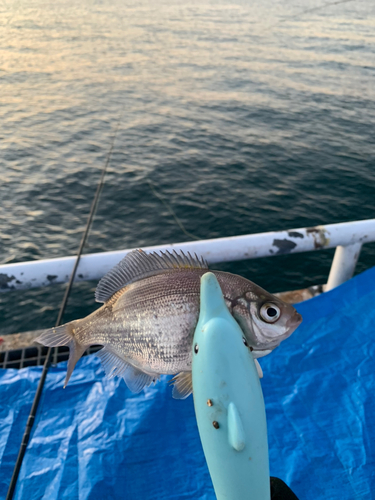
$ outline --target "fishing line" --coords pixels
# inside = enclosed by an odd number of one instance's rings
[[[156,190],[153,184],[149,179],[148,181],[150,188],[155,196],[161,201],[170,213],[178,225],[181,229],[188,237],[196,240],[200,240],[202,238],[197,237],[191,233],[187,231],[171,207],[164,199]]]
[[[20,470],[33,426],[40,399],[49,367],[51,363],[52,353],[55,348],[49,347],[47,353],[42,372],[34,398],[27,422],[12,476],[7,494],[6,500],[12,500]],[[73,283],[82,252],[86,242],[99,199],[104,183],[104,179],[112,154],[117,134],[122,118],[121,114],[114,132],[110,149],[100,177],[94,198],[91,207],[84,232],[81,240],[73,269],[61,305],[55,327],[58,327],[61,323]]]
[[[279,25],[280,24],[287,21],[295,19],[308,13],[314,12],[318,11],[327,7],[333,6],[354,1],[355,0],[337,0],[333,2],[328,2],[322,5],[312,8],[304,10],[303,11],[299,13],[285,18],[280,20],[276,23],[270,26],[269,26],[268,30]]]
[[[306,14],[309,13],[318,11],[324,8],[350,2],[355,0],[338,0],[334,2],[328,2],[320,6],[315,7],[313,8],[307,9],[293,16],[292,16],[280,21],[281,22],[295,18]]]

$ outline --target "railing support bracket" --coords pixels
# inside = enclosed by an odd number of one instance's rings
[[[331,290],[348,280],[353,276],[355,269],[358,260],[362,245],[360,242],[345,246],[337,246],[331,267],[325,291]]]

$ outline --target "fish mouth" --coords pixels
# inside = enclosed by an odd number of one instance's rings
[[[288,336],[300,325],[303,319],[301,315],[296,310],[295,312],[291,318],[286,322],[285,326],[288,328]],[[289,332],[289,329],[290,330],[292,331]]]

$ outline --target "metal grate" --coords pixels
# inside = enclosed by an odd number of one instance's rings
[[[45,360],[48,349],[48,347],[42,346],[32,346],[15,350],[0,352],[0,368],[13,368],[18,369],[33,366],[43,365]],[[63,361],[67,361],[69,356],[69,348],[64,346],[56,348],[53,354],[53,364]],[[92,345],[84,354],[83,356],[94,353],[101,349],[102,345]]]

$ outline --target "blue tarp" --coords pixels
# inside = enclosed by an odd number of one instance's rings
[[[375,499],[375,322],[375,267],[330,292],[297,306],[305,319],[298,330],[273,353],[261,361],[264,373],[262,384],[267,411],[271,474],[284,479],[302,500],[328,499],[333,500]],[[98,358],[90,356],[80,360],[66,390],[62,388],[66,370],[66,362],[50,369],[33,431],[21,470],[15,496],[17,500],[98,499],[142,499],[153,500],[190,499],[211,500],[215,498],[197,431],[192,396],[184,401],[173,400],[166,379],[138,395],[131,394],[121,379],[105,379]],[[31,404],[41,372],[41,367],[19,370],[0,370],[0,499],[4,499]]]

